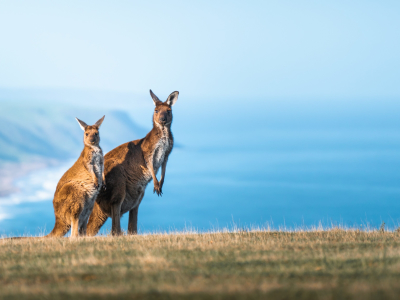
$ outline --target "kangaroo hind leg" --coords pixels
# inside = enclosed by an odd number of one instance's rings
[[[122,233],[120,221],[121,215],[121,207],[126,195],[125,186],[122,188],[116,189],[116,192],[112,195],[111,200],[111,207],[112,227],[112,235],[121,235]]]
[[[122,233],[120,222],[121,214],[121,203],[113,203],[111,207],[112,226],[112,235],[121,235]]]
[[[71,237],[78,237],[79,235],[79,218],[73,217],[71,220]]]
[[[86,234],[89,236],[95,236],[104,224],[108,218],[107,214],[103,212],[101,208],[97,202],[96,203],[95,201],[93,210],[89,218],[89,220],[87,226],[87,230]]]
[[[139,205],[129,211],[129,218],[128,229],[128,233],[129,235],[133,235],[137,234],[137,229],[138,211]]]
[[[84,220],[82,224],[79,227],[79,235],[82,236],[86,236],[87,228],[87,220]]]
[[[78,200],[72,201],[70,203],[70,209],[71,229],[71,237],[78,237],[79,235],[79,220],[81,216],[83,210],[83,206],[82,201],[83,203],[85,202],[80,199],[84,199],[84,195],[75,195]]]

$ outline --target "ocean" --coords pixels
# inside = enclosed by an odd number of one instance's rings
[[[139,209],[139,233],[191,230],[204,231],[230,229],[268,228],[286,230],[339,226],[361,228],[378,228],[384,222],[387,229],[396,229],[400,224],[400,106],[396,100],[298,100],[250,100],[190,101],[181,96],[174,108],[174,122],[172,126],[176,144],[168,163],[162,198],[154,194],[151,181]],[[57,166],[32,172],[16,181],[19,192],[0,198],[0,235],[36,235],[50,232],[54,224],[52,197],[58,180],[74,161],[68,160]],[[107,234],[112,226],[109,219],[100,233]],[[122,217],[123,230],[127,229],[128,213]],[[147,131],[151,127],[151,108],[148,113]],[[135,120],[135,113],[133,108],[129,115]]]

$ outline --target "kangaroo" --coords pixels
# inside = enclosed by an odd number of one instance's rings
[[[96,198],[101,188],[105,189],[104,160],[102,150],[99,145],[100,140],[99,129],[103,121],[105,116],[104,116],[94,124],[96,125],[89,126],[84,122],[76,118],[80,126],[84,132],[84,148],[79,158],[74,164],[62,177],[58,183],[54,196],[53,202],[55,217],[55,227],[47,237],[63,237],[71,228],[71,237],[77,237],[80,235],[86,235],[87,222],[93,207]]]
[[[112,218],[112,235],[121,235],[120,219],[123,214],[129,211],[128,234],[137,234],[137,225],[138,209],[144,195],[147,184],[153,179],[154,187],[153,193],[157,193],[158,197],[162,195],[162,189],[165,178],[166,167],[168,159],[173,147],[173,138],[171,130],[172,116],[172,111],[171,107],[175,104],[178,98],[179,92],[176,91],[170,94],[168,98],[165,102],[160,101],[156,95],[150,90],[150,94],[155,104],[155,109],[153,115],[153,128],[144,138],[136,140],[123,144],[112,150],[105,155],[105,175],[107,182],[107,190],[100,192],[98,196],[93,210],[88,223],[87,234],[91,236],[96,235],[109,216]],[[158,181],[156,175],[161,165],[162,168],[160,181]]]

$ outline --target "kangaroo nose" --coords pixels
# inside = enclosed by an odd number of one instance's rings
[[[166,121],[166,117],[164,115],[161,119],[162,121]]]

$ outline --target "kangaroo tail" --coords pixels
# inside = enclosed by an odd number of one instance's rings
[[[108,218],[108,217],[102,210],[97,202],[94,202],[94,207],[89,219],[87,227],[87,235],[90,236],[95,236],[104,224]]]
[[[52,231],[47,235],[44,237],[62,237],[69,231],[70,227],[70,225],[57,218],[56,217],[55,225]]]

